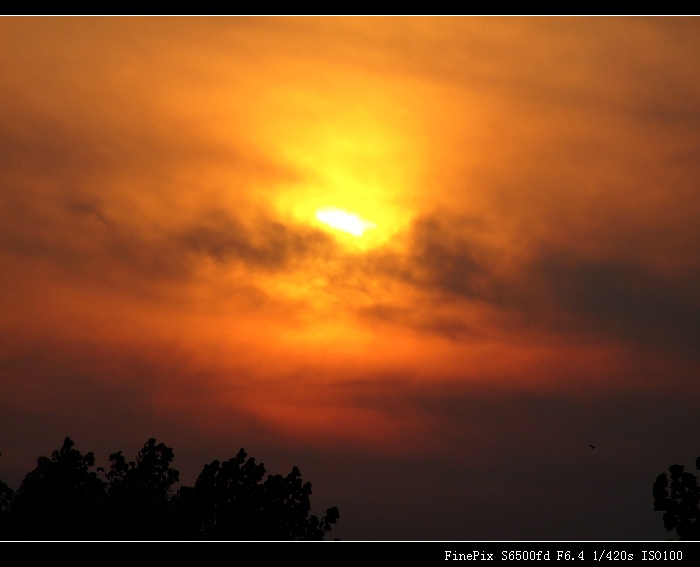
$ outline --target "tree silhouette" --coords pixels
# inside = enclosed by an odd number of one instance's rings
[[[9,527],[8,524],[9,509],[14,493],[14,491],[2,481],[0,481],[0,534],[7,533]]]
[[[680,540],[700,540],[700,510],[699,506],[700,498],[700,488],[695,475],[684,471],[684,465],[676,465],[669,466],[670,480],[665,473],[659,475],[653,486],[654,511],[664,511],[663,519],[665,530],[670,531],[675,530]],[[700,456],[696,460],[696,469],[700,471]]]
[[[210,539],[226,539],[257,540],[322,539],[339,517],[337,507],[330,508],[320,520],[314,515],[309,516],[311,488],[311,483],[302,484],[300,472],[296,466],[285,478],[281,475],[268,475],[266,482],[261,482],[266,472],[263,464],[256,464],[253,457],[246,459],[247,455],[242,448],[236,457],[222,463],[217,460],[204,467],[193,488],[182,487],[174,501],[184,509],[197,511],[197,515],[193,518],[196,523],[190,527],[194,536]]]
[[[236,457],[222,463],[216,460],[205,466],[193,487],[183,486],[173,495],[172,487],[179,479],[179,472],[171,467],[173,449],[150,438],[133,461],[127,462],[121,451],[111,454],[109,472],[99,468],[93,471],[95,460],[93,453],[81,455],[70,438],[66,438],[61,449],[53,452],[51,458],[39,457],[36,469],[28,473],[16,493],[0,481],[0,539],[89,539],[146,540],[198,539],[255,540],[322,539],[340,517],[336,507],[329,508],[321,520],[310,514],[311,483],[303,482],[296,466],[287,476],[271,475],[263,482],[266,471],[262,463],[258,464],[241,449]],[[97,475],[103,473],[105,481]]]
[[[83,456],[79,451],[72,448],[74,444],[70,438],[65,438],[63,446],[52,453],[51,459],[43,456],[37,460],[37,467],[26,475],[20,487],[11,497],[7,503],[3,515],[7,514],[9,535],[29,539],[65,539],[76,538],[80,533],[85,538],[93,538],[95,527],[88,519],[104,496],[105,482],[98,477],[96,472],[90,470],[94,465],[94,455],[90,452]]]
[[[172,485],[179,480],[179,472],[169,466],[174,457],[173,450],[162,443],[156,445],[156,439],[150,438],[139,452],[136,461],[127,462],[120,451],[110,455],[110,470],[105,474],[108,481],[106,502],[103,514],[107,526],[106,531],[111,539],[131,540],[136,539],[148,539],[152,540],[171,539],[172,526],[173,522],[170,499]]]

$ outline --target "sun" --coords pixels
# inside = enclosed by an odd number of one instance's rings
[[[370,221],[363,219],[359,215],[344,210],[331,207],[326,207],[317,210],[315,214],[317,220],[326,225],[334,229],[349,233],[358,238],[362,236],[366,230],[375,229],[377,225]]]

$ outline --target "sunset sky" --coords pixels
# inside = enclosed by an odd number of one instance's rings
[[[0,22],[0,478],[15,489],[40,456],[60,447],[65,435],[104,466],[111,451],[134,455],[150,436],[173,447],[182,482],[192,484],[205,461],[229,459],[242,447],[274,473],[288,473],[295,464],[313,485],[313,513],[337,504],[341,517],[331,536],[343,539],[667,539],[660,512],[652,512],[651,484],[671,463],[693,464],[700,446],[700,20],[679,18],[5,18]]]

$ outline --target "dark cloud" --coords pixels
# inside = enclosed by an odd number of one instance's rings
[[[44,220],[40,212],[28,211],[23,216],[23,231],[0,235],[0,246],[20,258],[48,260],[66,274],[87,281],[91,280],[134,290],[155,286],[159,288],[170,283],[179,285],[189,282],[206,259],[211,259],[223,270],[242,267],[246,270],[276,272],[294,270],[310,260],[318,260],[333,254],[335,247],[331,239],[321,231],[303,226],[282,223],[260,213],[254,223],[246,222],[221,209],[202,214],[186,226],[172,229],[132,223],[111,215],[99,202],[81,201],[68,201],[63,209],[64,217],[51,219],[56,223],[52,230],[32,230]]]
[[[327,256],[334,250],[331,238],[310,227],[281,222],[247,194],[246,183],[248,178],[291,179],[294,173],[244,149],[212,143],[186,125],[178,125],[178,136],[171,136],[166,129],[175,125],[159,123],[156,115],[143,116],[143,123],[122,125],[104,124],[104,131],[93,122],[80,123],[35,109],[15,108],[15,113],[6,113],[0,123],[0,181],[4,187],[0,195],[0,249],[14,257],[14,262],[46,261],[70,277],[143,292],[170,282],[177,285],[188,282],[204,260],[212,259],[221,267],[242,266],[251,270],[286,271],[308,257]],[[196,182],[181,173],[182,164],[203,171],[224,160],[231,171],[226,184],[240,185],[235,191],[225,185],[212,187],[210,182]],[[236,193],[235,212],[228,196]],[[178,199],[184,196],[190,202],[184,207]]]
[[[692,249],[684,251],[687,267],[673,273],[664,273],[652,262],[643,263],[633,257],[591,259],[571,248],[559,249],[544,245],[506,265],[507,251],[489,243],[481,222],[456,218],[446,214],[420,218],[413,225],[407,239],[410,244],[408,253],[403,256],[384,251],[378,253],[367,269],[380,272],[421,290],[426,296],[421,310],[379,303],[362,311],[365,316],[385,321],[392,321],[455,337],[470,333],[472,326],[460,317],[459,302],[485,304],[504,313],[503,324],[512,326],[529,325],[565,334],[583,333],[604,336],[616,336],[649,345],[672,346],[698,352],[700,331],[700,308],[695,291],[700,285],[700,273]],[[445,316],[440,307],[457,301],[454,317]]]
[[[435,289],[468,298],[477,298],[483,296],[485,291],[481,287],[479,278],[486,275],[488,268],[484,257],[484,247],[473,238],[469,239],[471,230],[465,230],[473,227],[473,221],[459,219],[445,222],[434,217],[424,217],[417,220],[412,227],[412,247],[410,261],[415,271],[415,279],[419,281],[423,279],[424,284]]]
[[[620,258],[613,260],[598,260],[574,259],[568,254],[560,252],[543,254],[531,268],[532,272],[545,288],[557,307],[580,318],[596,332],[624,335],[650,342],[680,341],[682,345],[697,349],[700,345],[700,308],[694,291],[700,283],[696,273],[690,273],[683,277],[662,277],[653,267],[631,264]]]
[[[204,216],[195,226],[174,238],[182,241],[184,250],[191,250],[198,254],[207,255],[220,263],[241,262],[250,267],[257,267],[271,270],[288,269],[291,263],[305,258],[324,259],[333,248],[332,240],[324,233],[313,228],[289,226],[269,218],[259,218],[251,229],[246,229],[238,219],[219,212],[214,212]]]

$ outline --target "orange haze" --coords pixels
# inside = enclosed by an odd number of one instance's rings
[[[0,357],[5,411],[82,415],[114,396],[157,416],[175,415],[193,432],[234,437],[244,431],[305,447],[349,446],[396,455],[449,448],[458,435],[477,446],[496,430],[430,403],[483,392],[527,392],[580,399],[663,390],[672,384],[693,397],[699,364],[700,179],[700,29],[697,19],[545,18],[5,18],[0,21]],[[315,213],[322,208],[339,209],[375,225],[358,237],[320,222]]]

